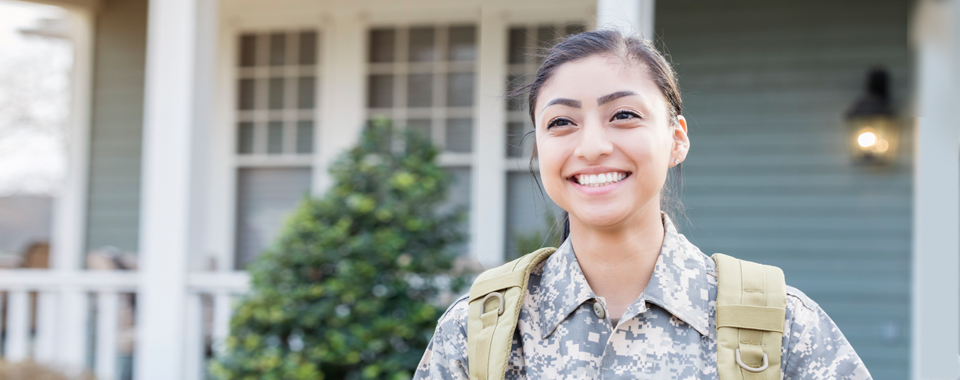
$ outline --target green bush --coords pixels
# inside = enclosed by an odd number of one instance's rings
[[[436,304],[438,294],[449,289],[460,291],[466,283],[465,278],[450,272],[455,256],[447,246],[462,241],[462,210],[440,215],[436,207],[444,200],[449,181],[447,173],[435,163],[439,151],[424,137],[407,132],[402,139],[390,138],[396,131],[384,124],[366,129],[358,146],[343,154],[330,170],[334,183],[322,199],[306,199],[288,221],[273,248],[251,265],[252,291],[238,306],[231,322],[231,332],[225,343],[225,354],[214,362],[210,372],[223,379],[410,379],[445,306]]]

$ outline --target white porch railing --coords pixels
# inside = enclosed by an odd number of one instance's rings
[[[130,330],[136,326],[132,311],[139,284],[136,271],[82,271],[67,273],[48,270],[18,269],[14,270],[0,270],[0,324],[2,335],[2,357],[10,362],[28,359],[56,365],[93,363],[91,370],[99,380],[119,380],[117,359],[119,354],[120,313],[123,308],[129,308]],[[171,331],[170,334],[184,334],[187,342],[185,362],[188,380],[201,379],[205,371],[206,348],[209,343],[216,351],[229,331],[229,324],[234,298],[248,291],[250,278],[246,272],[196,272],[188,275],[185,331]],[[61,344],[79,338],[81,344]],[[64,352],[71,347],[79,348],[82,352]],[[95,323],[88,324],[90,314],[95,314]]]

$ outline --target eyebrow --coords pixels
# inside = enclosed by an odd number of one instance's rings
[[[545,105],[544,109],[548,107],[556,104],[565,105],[569,107],[576,108],[581,108],[582,104],[580,101],[571,99],[562,98],[558,98],[552,100]]]
[[[598,105],[602,105],[623,97],[637,95],[637,93],[630,91],[620,91],[607,95],[603,96],[597,99]]]
[[[602,105],[623,97],[637,95],[637,93],[630,91],[621,91],[603,96],[597,99],[598,105]],[[545,105],[544,109],[550,106],[558,104],[574,108],[581,108],[582,104],[580,101],[566,98],[558,98],[552,100]]]

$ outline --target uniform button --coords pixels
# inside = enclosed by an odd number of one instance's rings
[[[597,317],[601,319],[603,319],[605,315],[605,313],[603,307],[600,302],[594,302],[593,307],[594,312]]]

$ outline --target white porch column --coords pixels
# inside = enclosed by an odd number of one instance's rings
[[[597,29],[616,29],[626,34],[641,33],[642,36],[649,39],[655,39],[654,29],[655,17],[654,13],[655,9],[655,0],[598,0],[597,5]]]
[[[957,379],[960,374],[960,275],[960,235],[960,125],[955,116],[955,110],[960,108],[960,78],[956,75],[960,64],[959,54],[960,10],[956,0],[948,1],[920,0],[912,25],[913,41],[916,54],[917,111],[914,180],[912,317],[912,352],[911,363],[912,379]]]
[[[210,126],[200,124],[213,107],[209,107],[210,81],[214,80],[206,65],[212,65],[217,50],[208,35],[217,21],[216,0],[166,0],[149,2],[145,103],[144,111],[140,238],[140,288],[137,313],[136,378],[140,380],[180,379],[186,377],[184,362],[186,353],[191,352],[185,346],[187,300],[186,285],[189,257],[196,253],[198,228],[202,225],[193,210],[200,209],[201,201],[195,182],[204,165],[204,129]]]
[[[321,32],[322,40],[321,44],[323,65],[321,99],[321,117],[315,144],[319,148],[315,151],[314,180],[312,192],[315,196],[321,196],[332,184],[332,179],[327,171],[329,167],[343,151],[355,145],[365,124],[366,64],[366,23],[357,11],[344,11],[333,14],[332,19],[327,19]]]
[[[89,151],[95,22],[93,9],[77,7],[67,8],[71,40],[74,46],[74,59],[71,76],[71,95],[67,177],[63,188],[56,198],[53,218],[52,255],[51,263],[52,269],[66,276],[83,268],[84,240],[86,222]],[[43,316],[41,332],[36,341],[36,361],[66,366],[70,371],[81,370],[86,362],[86,339],[87,305],[84,293],[66,286],[57,290],[56,294],[44,295],[47,300],[40,306],[47,308],[52,307],[56,310],[39,310]]]
[[[492,268],[504,262],[504,240],[506,220],[506,190],[505,153],[506,139],[505,126],[506,114],[504,101],[502,97],[506,90],[507,28],[501,9],[484,6],[482,10],[478,48],[479,63],[475,94],[476,99],[473,156],[471,215],[471,252],[485,268]]]

